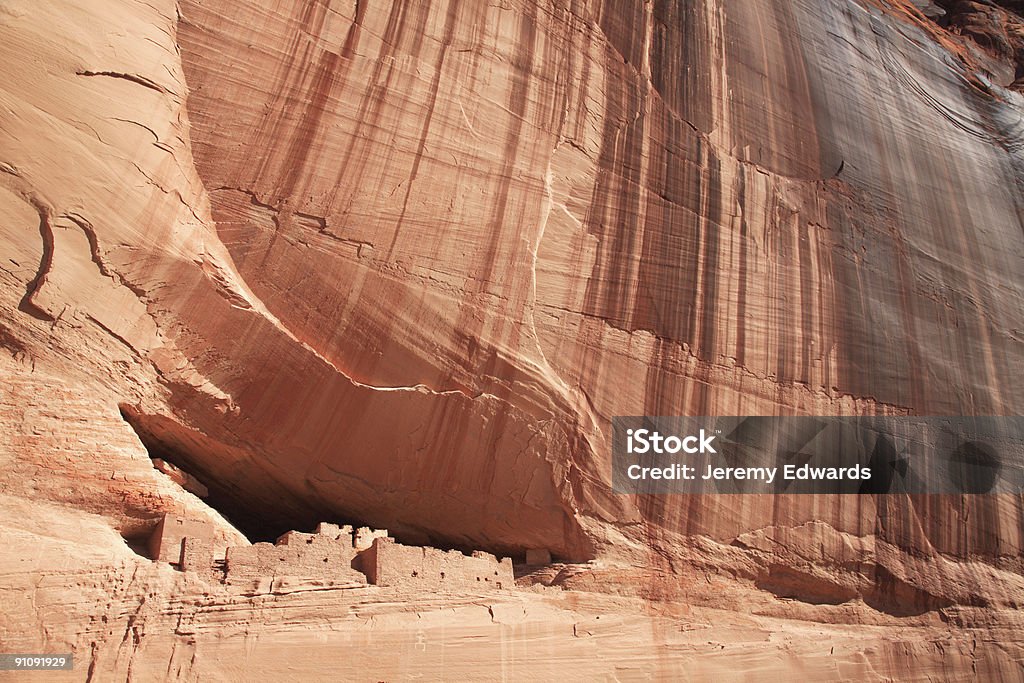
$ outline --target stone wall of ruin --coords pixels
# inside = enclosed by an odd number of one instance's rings
[[[184,546],[186,538],[201,540],[213,547],[215,534],[214,529],[206,522],[181,518],[171,514],[165,514],[150,537],[148,549],[151,558],[158,561],[179,564],[183,563]]]
[[[509,558],[498,560],[494,555],[477,551],[470,555],[428,547],[401,545],[387,535],[387,531],[322,523],[313,534],[291,531],[279,538],[274,544],[262,542],[247,546],[232,546],[225,549],[214,540],[210,527],[201,522],[179,519],[168,514],[160,523],[149,544],[153,559],[178,565],[182,571],[199,574],[213,580],[238,585],[266,579],[293,578],[318,580],[336,584],[374,585],[407,588],[426,591],[450,589],[472,590],[509,588],[514,585],[512,562]]]
[[[298,577],[342,583],[366,583],[366,576],[352,567],[356,552],[349,537],[335,538],[325,535],[290,532],[276,544],[258,543],[251,546],[239,546],[228,548],[226,556],[226,583],[240,583],[263,578]]]
[[[361,554],[360,565],[368,580],[375,585],[430,590],[459,589],[465,590],[509,588],[514,585],[513,567],[510,558],[499,560],[492,554],[477,551],[468,556],[456,550],[448,551],[427,547],[401,545],[388,538],[376,538],[369,549]]]

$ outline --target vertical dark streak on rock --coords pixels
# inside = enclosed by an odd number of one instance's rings
[[[391,242],[386,253],[386,257],[389,261],[393,254],[407,214],[409,202],[414,183],[418,176],[431,126],[440,93],[439,85],[444,72],[445,60],[452,41],[461,0],[450,0],[447,10],[447,16],[442,40],[438,57],[434,67],[435,71],[429,90],[430,100],[419,137],[419,142],[406,188],[399,216],[395,226]]]
[[[598,22],[608,41],[624,62],[637,71],[642,59],[644,28],[643,2],[622,2],[614,0],[605,0],[602,4]]]
[[[959,298],[957,309],[962,315],[961,321],[962,331],[953,338],[956,355],[964,361],[955,368],[943,367],[943,373],[957,372],[960,376],[948,375],[944,381],[969,388],[971,395],[963,400],[957,412],[966,415],[984,415],[999,414],[1004,410],[996,396],[1002,392],[1003,379],[986,361],[987,354],[991,352],[992,326],[980,297],[987,290],[983,272],[978,272],[976,264],[984,263],[977,245],[982,231],[965,208],[964,187],[957,182],[956,164],[953,159],[943,157],[941,172],[951,185],[949,194],[958,200],[950,202],[950,210],[942,214],[935,229],[938,240],[951,254],[959,255],[960,261],[950,265],[951,278],[959,274],[963,280],[954,286]]]
[[[298,26],[292,33],[292,37],[287,50],[288,57],[268,91],[274,95],[268,111],[274,112],[272,120],[262,120],[254,132],[250,147],[252,159],[252,181],[257,188],[264,177],[268,186],[274,186],[273,178],[266,178],[273,168],[272,164],[275,158],[276,142],[282,138],[282,130],[288,127],[287,115],[292,108],[286,104],[297,86],[301,87],[310,62],[308,58],[310,43],[305,37],[311,23],[313,14],[319,2],[310,2],[305,5],[303,14],[299,20]]]
[[[831,359],[832,353],[835,343],[835,333],[834,326],[835,314],[831,294],[836,289],[832,276],[832,264],[834,256],[832,252],[830,240],[822,234],[815,241],[815,245],[818,255],[818,276],[828,282],[828,286],[816,296],[819,314],[818,321],[818,328],[822,337],[820,347],[815,350],[816,355],[820,358],[822,374],[818,384],[827,392],[831,391],[835,381]]]
[[[534,62],[537,31],[537,5],[531,3],[529,13],[521,14],[515,53],[513,57],[512,86],[508,98],[508,108],[512,113],[507,134],[502,149],[500,178],[513,178],[517,160],[523,125],[529,101],[530,86]],[[501,182],[487,224],[491,227],[486,237],[487,243],[486,250],[476,282],[481,291],[491,286],[500,243],[520,245],[522,234],[522,218],[507,215],[510,203],[509,196],[513,186],[508,182]],[[505,236],[509,225],[515,226],[517,233],[514,237]]]
[[[746,365],[747,288],[748,272],[748,253],[749,227],[747,219],[746,194],[746,170],[741,168],[737,175],[737,202],[739,209],[740,230],[739,239],[739,258],[737,278],[738,289],[737,298],[736,332],[736,341],[735,356],[737,364],[742,367]]]
[[[703,360],[714,361],[716,357],[716,336],[718,321],[716,314],[719,301],[718,278],[721,272],[719,260],[720,234],[722,229],[721,220],[722,189],[721,184],[721,164],[711,147],[707,149],[708,156],[706,161],[707,177],[705,189],[702,195],[705,201],[705,210],[701,212],[703,228],[703,244],[704,248],[700,324],[701,338],[697,348],[698,356]]]
[[[791,380],[792,356],[795,336],[790,318],[790,302],[788,296],[788,277],[794,269],[795,256],[789,242],[789,232],[792,216],[784,206],[778,194],[772,194],[771,201],[769,239],[771,243],[770,249],[775,261],[772,266],[770,309],[772,313],[768,325],[776,333],[775,352],[775,364],[770,370],[779,393],[783,385]]]
[[[819,288],[814,277],[810,235],[807,220],[803,217],[798,217],[798,262],[800,289],[799,293],[800,301],[800,331],[799,358],[800,369],[794,380],[809,386],[811,380],[810,365],[813,345],[816,336],[813,324],[814,301],[818,296]]]
[[[747,85],[730,90],[735,99],[730,104],[732,144],[742,158],[789,177],[817,180],[821,175],[819,140],[826,131],[817,131],[813,95],[815,84],[810,81],[791,0],[783,2],[758,4],[725,2],[725,32],[734,39],[726,44],[726,64],[729,82]],[[838,165],[837,160],[826,167],[830,175]]]
[[[712,9],[704,3],[682,3],[675,0],[655,0],[653,10],[654,23],[651,48],[651,79],[653,88],[671,110],[703,133],[709,133],[712,128],[710,108],[711,97],[712,41],[707,18]]]
[[[366,3],[357,0],[355,16],[353,22],[350,26],[341,50],[341,56],[346,59],[352,59],[355,55],[356,47],[358,43],[363,22],[365,18],[366,7]]]
[[[585,51],[585,56],[581,60],[581,73],[578,80],[577,101],[579,103],[580,109],[577,114],[577,128],[573,133],[573,137],[582,139],[585,134],[586,120],[589,113],[587,109],[588,95],[590,84],[591,70],[593,61],[590,57],[589,50],[589,41],[584,41],[582,45]],[[587,27],[588,33],[591,29]]]
[[[584,312],[627,331],[646,329],[658,336],[691,346],[704,359],[715,355],[717,281],[713,274],[718,265],[722,202],[721,169],[713,149],[694,132],[694,123],[679,116],[680,111],[703,127],[709,127],[710,84],[706,76],[711,64],[707,44],[706,8],[680,12],[674,3],[659,2],[654,5],[651,50],[652,92],[641,86],[640,79],[621,67],[610,53],[606,64],[611,81],[619,71],[628,87],[606,91],[605,126],[598,163],[600,171],[585,225],[599,240],[600,246],[595,266],[587,285]],[[602,29],[627,64],[639,62],[638,37],[645,28],[636,17],[627,18],[621,6],[602,12]],[[649,141],[647,178],[640,178],[645,140]],[[705,293],[697,290],[702,278],[711,286]],[[700,266],[702,248],[706,261],[703,272]],[[648,105],[650,117],[641,114]]]
[[[870,385],[866,371],[872,364],[865,338],[865,329],[872,325],[866,309],[858,266],[859,246],[848,238],[858,229],[837,201],[827,205],[827,218],[833,240],[832,279],[834,283],[832,304],[836,314],[836,328],[833,334],[838,341],[839,363],[839,375],[836,379],[837,388],[846,393],[857,396],[867,395]]]
[[[407,3],[396,0],[392,3],[381,41],[381,51],[373,62],[373,69],[356,115],[353,132],[348,136],[344,152],[340,155],[333,184],[334,190],[324,214],[331,215],[339,199],[353,183],[345,183],[346,178],[361,178],[373,155],[364,151],[367,146],[375,142],[374,131],[381,118],[380,114],[386,103],[386,94],[391,91],[395,68],[385,60],[402,35],[406,21]],[[385,69],[387,73],[384,83],[380,82]]]
[[[326,52],[321,54],[317,62],[315,74],[307,95],[304,99],[305,104],[296,133],[291,139],[284,156],[284,175],[279,185],[280,198],[287,203],[301,205],[301,198],[294,197],[301,178],[309,176],[305,171],[311,151],[316,148],[315,142],[320,130],[321,122],[331,102],[337,75],[339,55],[333,52]]]
[[[622,329],[628,329],[631,313],[627,308],[633,285],[631,281],[632,255],[637,253],[641,193],[639,164],[648,123],[640,113],[643,106],[643,89],[635,73],[640,57],[636,35],[643,30],[642,14],[634,5],[606,4],[602,8],[600,24],[613,50],[606,50],[605,61],[606,79],[609,83],[622,82],[621,88],[607,87],[605,95],[604,125],[598,163],[598,181],[595,185],[586,221],[587,231],[596,236],[600,244],[596,262],[585,293],[584,313],[603,319]],[[618,60],[619,56],[634,68],[624,68]],[[621,13],[633,9],[628,17]]]
[[[901,374],[905,381],[905,387],[895,401],[901,405],[912,405],[920,414],[929,415],[929,401],[928,392],[922,390],[928,380],[925,376],[926,368],[920,353],[920,342],[917,329],[916,290],[916,280],[905,240],[901,231],[894,231],[894,259],[895,273],[899,294],[899,308],[902,314],[903,332],[903,341],[906,357],[905,371]]]

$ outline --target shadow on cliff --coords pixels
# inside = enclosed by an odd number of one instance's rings
[[[151,460],[163,460],[195,478],[209,492],[201,499],[252,542],[273,542],[288,531],[313,529],[321,522],[338,522],[358,527],[389,528],[389,534],[399,542],[412,545],[427,545],[443,550],[457,550],[464,553],[481,550],[497,555],[521,559],[527,548],[492,544],[480,539],[460,542],[442,533],[394,524],[394,520],[370,519],[348,514],[340,500],[338,508],[309,502],[318,500],[317,496],[293,490],[278,482],[287,479],[274,470],[274,465],[239,448],[230,446],[165,416],[146,414],[127,404],[120,404],[119,409],[123,418],[132,428],[146,449]],[[229,462],[235,475],[230,480],[214,475],[205,463]],[[125,539],[131,544],[139,545],[140,539]],[[396,509],[395,518],[402,512]]]
[[[208,489],[208,495],[203,497],[204,502],[213,508],[252,542],[272,542],[288,530],[313,528],[319,522],[334,517],[326,511],[296,505],[295,497],[267,490],[257,492],[211,475],[202,464],[209,458],[237,460],[239,468],[260,468],[259,464],[253,459],[198,432],[190,430],[165,417],[157,415],[145,415],[129,405],[121,404],[119,408],[122,416],[135,432],[146,449],[151,459],[161,459],[189,473]],[[272,505],[274,497],[279,498],[278,505]]]

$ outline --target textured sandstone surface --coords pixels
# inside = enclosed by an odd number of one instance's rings
[[[622,497],[610,493],[609,417],[622,414],[1019,414],[1024,406],[1024,240],[1019,8],[1015,5],[891,0],[376,2],[233,0],[2,0],[0,8],[0,460],[2,651],[75,650],[79,678],[233,677],[250,665],[293,678],[364,666],[353,678],[452,677],[676,676],[746,671],[858,678],[1020,677],[1023,516],[1021,497]],[[549,548],[559,564],[498,599],[303,586],[244,596],[152,564],[134,551],[165,511],[208,518],[231,543],[245,542],[223,514],[254,541],[329,519],[388,528],[401,540],[521,555],[529,548]],[[207,488],[206,502],[178,485],[188,475]],[[186,474],[156,470],[149,457],[163,459]]]

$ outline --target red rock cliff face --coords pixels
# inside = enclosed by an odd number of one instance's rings
[[[610,417],[633,414],[1019,414],[1024,406],[1021,98],[1014,90],[1016,52],[982,40],[968,9],[878,1],[537,2],[184,0],[153,5],[114,0],[85,7],[13,2],[0,7],[6,69],[21,75],[1,87],[0,194],[6,255],[0,335],[16,395],[4,417],[32,398],[65,406],[91,395],[83,420],[124,441],[125,457],[99,453],[94,474],[73,467],[81,453],[41,464],[31,417],[11,417],[10,459],[30,473],[51,472],[44,485],[12,480],[6,494],[89,510],[129,536],[157,513],[187,505],[149,470],[119,410],[151,450],[198,477],[218,505],[255,534],[339,518],[391,529],[399,537],[511,553],[547,547],[562,561],[602,560],[616,567],[577,583],[614,589],[650,576],[649,594],[687,595],[703,571],[812,604],[858,600],[880,614],[920,614],[951,607],[1013,609],[1021,600],[1021,497],[625,497],[610,493]],[[106,462],[129,479],[113,493],[104,481]],[[1012,6],[997,24],[1012,44]],[[66,384],[32,383],[31,370]]]
[[[823,518],[840,530],[959,555],[1014,556],[1019,548],[1004,535],[961,526],[971,506],[999,507],[997,526],[1020,527],[1018,501],[838,501],[792,500],[622,500],[608,494],[607,428],[611,415],[911,412],[921,414],[1014,414],[1021,404],[1020,230],[1015,96],[957,66],[931,35],[939,30],[905,8],[800,3],[569,3],[487,6],[476,3],[311,3],[292,7],[226,2],[183,3],[180,33],[197,167],[210,195],[217,232],[245,281],[287,332],[305,344],[294,368],[265,342],[250,334],[227,345],[224,354],[245,361],[203,368],[239,405],[237,416],[190,415],[196,427],[220,441],[238,425],[265,460],[291,466],[273,485],[383,524],[410,524],[429,534],[513,547],[539,543],[575,559],[600,553],[606,534],[665,531],[728,538],[747,529]],[[314,352],[324,378],[307,367]],[[205,462],[214,479],[231,475]]]

